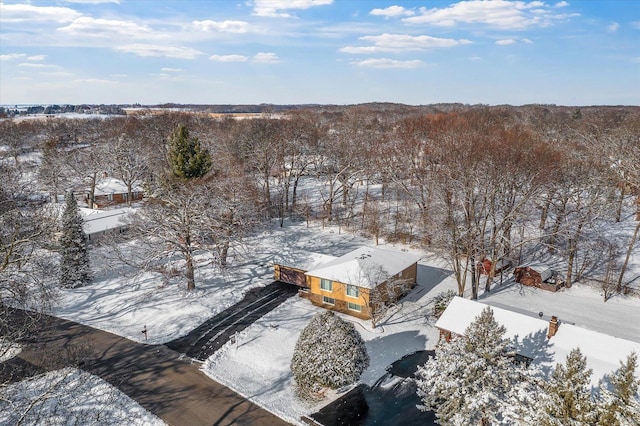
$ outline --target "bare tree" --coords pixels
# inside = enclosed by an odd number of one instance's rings
[[[133,197],[133,188],[138,185],[141,185],[149,173],[148,158],[146,151],[140,144],[123,133],[112,146],[112,161],[110,164],[111,174],[122,181],[127,186],[127,202],[130,207]]]

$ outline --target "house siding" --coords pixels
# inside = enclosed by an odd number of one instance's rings
[[[307,284],[310,289],[309,300],[315,305],[331,310],[343,313],[362,319],[371,319],[369,304],[369,290],[364,288],[359,288],[360,292],[359,297],[355,298],[347,295],[346,290],[347,285],[336,281],[332,281],[332,291],[326,291],[321,289],[321,278],[307,275]],[[347,308],[349,302],[361,305],[361,313]],[[329,305],[323,302],[323,296],[332,297],[335,301],[335,305]]]
[[[94,196],[93,204],[93,208],[103,208],[109,206],[127,203],[127,193],[115,193],[113,194],[102,194]],[[139,191],[133,191],[132,194],[132,202],[138,201],[143,199],[143,192]],[[89,196],[87,193],[85,200],[89,206]]]
[[[365,288],[359,287],[359,297],[355,298],[347,295],[347,284],[335,281],[332,281],[332,291],[328,291],[321,289],[321,278],[307,275],[307,285],[309,289],[308,299],[315,305],[331,310],[343,313],[362,319],[371,319],[372,315],[372,309],[370,296],[371,290]],[[392,278],[396,279],[409,280],[409,287],[412,288],[416,285],[417,269],[417,264],[416,262]],[[376,287],[375,291],[381,292],[383,301],[388,302],[397,299],[402,296],[398,288],[392,292],[387,290],[388,283],[384,282]],[[348,308],[349,302],[361,305],[361,313]],[[334,305],[330,305],[323,302],[323,296],[332,297],[335,301]],[[391,297],[394,292],[395,296]]]

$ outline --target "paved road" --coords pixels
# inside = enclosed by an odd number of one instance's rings
[[[43,327],[44,333],[26,346],[18,356],[17,364],[31,364],[37,369],[47,370],[61,366],[48,364],[49,357],[42,354],[60,353],[73,353],[76,364],[85,370],[102,378],[114,385],[170,425],[287,425],[284,421],[209,378],[191,360],[182,358],[181,354],[161,345],[146,345],[137,343],[122,337],[58,318],[48,317]]]
[[[242,301],[231,307],[205,322],[186,336],[164,344],[177,352],[185,354],[189,357],[201,361],[205,360],[232,338],[236,332],[242,331],[261,317],[268,313],[291,297],[297,294],[298,287],[276,281],[267,286],[250,290]]]

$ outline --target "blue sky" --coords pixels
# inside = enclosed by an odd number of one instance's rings
[[[422,0],[359,1],[355,0],[176,0],[88,0],[22,1],[0,0],[0,104],[51,103],[188,103],[211,104],[271,103],[275,104],[393,102],[417,105],[444,102],[503,104],[549,103],[566,105],[640,104],[640,0],[527,1],[483,0],[454,1]]]

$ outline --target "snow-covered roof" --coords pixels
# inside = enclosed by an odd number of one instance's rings
[[[571,350],[579,347],[582,353],[587,359],[587,367],[593,369],[591,384],[596,387],[599,381],[605,374],[609,374],[619,368],[621,361],[632,352],[640,353],[640,343],[618,338],[563,322],[559,317],[560,325],[555,335],[548,339],[547,335],[549,322],[535,317],[491,306],[495,320],[506,328],[505,337],[514,340],[517,353],[531,358],[533,364],[537,364],[543,367],[553,369],[557,363],[564,363]],[[436,327],[462,336],[465,330],[475,319],[487,305],[479,302],[459,297],[454,297],[449,305],[436,323]],[[636,374],[640,374],[639,366]]]
[[[274,264],[277,264],[291,267],[306,271],[313,269],[336,259],[336,256],[327,255],[319,253],[296,250],[294,252],[280,253],[274,257]]]
[[[128,223],[127,219],[127,215],[134,211],[130,208],[123,208],[121,209],[116,209],[103,211],[99,211],[91,209],[82,209],[84,223],[83,224],[83,229],[86,235],[92,235],[111,230],[123,227]],[[92,210],[91,212],[87,212],[87,210]]]
[[[94,195],[124,194],[128,192],[127,187],[124,182],[119,179],[112,177],[104,177],[97,180]],[[144,191],[141,187],[137,185],[133,185],[132,191],[137,192]]]
[[[375,287],[414,264],[420,259],[419,255],[410,253],[378,248],[362,247],[321,265],[314,269],[308,271],[306,275],[313,276],[343,283],[371,289]]]

